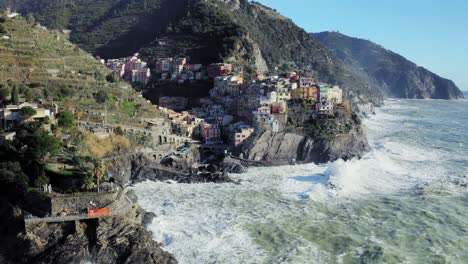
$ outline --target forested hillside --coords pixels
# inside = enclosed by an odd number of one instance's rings
[[[0,0],[0,6],[10,6],[23,14],[31,13],[43,24],[50,28],[67,28],[72,30],[70,40],[89,52],[107,58],[124,56],[139,51],[145,59],[151,62],[157,57],[172,56],[189,56],[192,61],[205,64],[220,61],[235,62],[245,67],[246,74],[283,72],[289,70],[300,70],[306,75],[314,76],[325,82],[336,83],[345,86],[350,96],[364,103],[371,101],[377,104],[381,99],[379,91],[369,83],[350,72],[323,46],[291,21],[274,10],[257,3],[244,0],[124,0],[117,1],[109,0],[33,0]]]

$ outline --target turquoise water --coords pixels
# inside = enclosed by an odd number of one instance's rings
[[[376,115],[365,121],[372,150],[362,160],[342,161],[319,165],[314,164],[268,168],[253,168],[244,174],[231,176],[243,181],[241,185],[227,184],[185,184],[150,182],[138,184],[135,188],[144,209],[156,213],[157,217],[149,227],[153,231],[155,240],[162,242],[165,249],[174,254],[181,263],[468,263],[468,101],[408,100],[390,100]]]

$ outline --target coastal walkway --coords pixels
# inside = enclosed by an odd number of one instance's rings
[[[83,220],[92,219],[97,219],[101,218],[119,216],[127,214],[133,207],[133,203],[123,191],[121,191],[115,201],[108,206],[111,211],[107,214],[95,214],[91,215],[87,214],[71,215],[51,217],[43,217],[29,216],[25,216],[24,219],[25,224],[44,223],[52,223],[67,222]]]
[[[42,218],[38,217],[30,216],[32,217],[25,217],[24,220],[26,224],[39,223],[50,223],[67,222],[83,220],[91,219],[95,219],[112,216],[112,213],[108,215],[98,215],[90,216],[87,214],[77,215],[67,216],[47,217]]]

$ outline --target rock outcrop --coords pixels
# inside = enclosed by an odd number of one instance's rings
[[[1,220],[0,231],[1,235],[0,242],[0,261],[5,264],[32,263],[44,264],[49,263],[80,263],[113,264],[147,263],[156,264],[166,264],[178,263],[173,256],[161,249],[160,245],[152,239],[152,233],[146,230],[143,223],[146,214],[143,210],[136,206],[125,215],[99,219],[82,220],[78,222],[46,223],[29,224],[26,232],[24,226],[22,212],[18,206],[3,200],[0,203],[0,216]]]
[[[330,119],[316,120],[305,126],[311,126],[310,130],[304,129],[302,133],[284,132],[276,133],[269,131],[262,132],[247,140],[240,151],[240,156],[245,159],[260,162],[264,165],[283,165],[298,162],[307,162],[322,163],[341,159],[348,160],[354,158],[359,158],[370,149],[365,132],[360,120],[356,115],[349,117],[344,113],[338,112],[336,118]]]
[[[155,181],[175,181],[181,183],[193,183],[212,182],[217,183],[232,182],[227,173],[240,173],[244,171],[244,167],[237,161],[229,159],[219,159],[208,165],[196,165],[187,163],[183,160],[177,160],[169,158],[162,161],[155,161],[144,154],[140,153],[127,156],[119,157],[110,161],[112,165],[109,169],[116,179],[123,185],[140,182],[148,180]]]

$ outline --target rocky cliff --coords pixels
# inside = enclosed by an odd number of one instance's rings
[[[290,164],[293,162],[307,162],[322,163],[341,159],[348,160],[354,158],[360,158],[363,154],[369,150],[367,138],[359,117],[355,115],[349,115],[340,109],[334,118],[316,119],[312,119],[308,121],[300,128],[296,128],[294,132],[284,132],[276,133],[269,131],[262,132],[247,140],[240,151],[239,155],[245,159],[256,161],[260,161],[265,165],[281,165]]]
[[[178,160],[169,158],[162,161],[156,161],[149,156],[141,153],[115,158],[109,161],[112,165],[109,169],[120,184],[125,185],[133,183],[142,182],[147,180],[156,181],[173,181],[181,183],[193,183],[212,182],[216,183],[231,182],[228,173],[239,173],[244,171],[243,166],[237,161],[230,159],[219,159],[214,161],[208,165],[200,165],[198,166],[188,163],[184,160]]]
[[[147,215],[138,207],[134,208],[124,216],[99,219],[83,220],[78,222],[48,223],[39,223],[24,225],[22,211],[19,204],[9,203],[7,198],[3,197],[0,201],[0,217],[1,221],[0,228],[0,263],[10,264],[25,263],[83,263],[110,264],[151,263],[155,264],[170,263],[177,263],[174,257],[161,249],[159,244],[152,239],[152,234],[144,228],[144,222]]]
[[[366,40],[351,37],[335,32],[323,32],[312,35],[333,53],[337,58],[341,59],[349,70],[358,76],[377,87],[381,90],[383,94],[389,97],[401,98],[422,99],[430,98],[435,99],[456,99],[463,98],[463,94],[455,84],[450,80],[441,77],[395,53],[381,46]]]

